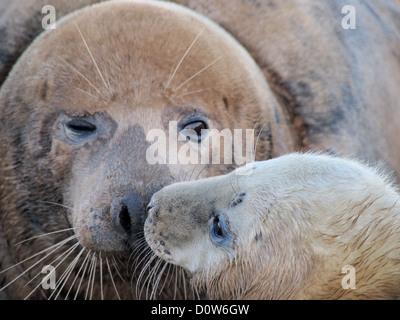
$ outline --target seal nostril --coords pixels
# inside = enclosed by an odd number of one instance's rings
[[[131,219],[128,208],[125,204],[122,204],[121,207],[119,215],[120,224],[130,236],[131,232]]]

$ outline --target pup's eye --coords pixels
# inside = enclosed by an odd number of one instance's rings
[[[217,215],[212,218],[212,220],[210,224],[210,237],[211,239],[216,245],[223,246],[229,245],[232,239],[232,235],[229,229],[226,221],[223,215]]]
[[[222,229],[221,224],[218,217],[216,217],[214,218],[214,222],[215,226],[214,227],[216,236],[219,237],[223,237],[224,234],[223,233]]]

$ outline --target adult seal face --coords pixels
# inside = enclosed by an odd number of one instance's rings
[[[400,297],[399,283],[400,279],[400,245],[398,241],[400,233],[400,194],[390,181],[375,170],[353,161],[324,155],[306,154],[291,154],[275,159],[256,163],[226,175],[197,181],[177,183],[164,188],[154,195],[149,205],[149,214],[145,226],[145,237],[155,254],[171,263],[183,266],[192,274],[194,287],[205,289],[211,299],[391,299]],[[250,175],[238,175],[239,170],[250,170]]]
[[[201,129],[245,129],[264,124],[269,136],[285,141],[285,130],[274,125],[276,103],[259,69],[248,53],[227,33],[207,19],[178,5],[144,1],[113,1],[77,11],[58,22],[56,30],[47,31],[34,41],[15,66],[0,91],[0,208],[1,216],[0,239],[5,243],[1,247],[1,292],[10,298],[132,298],[178,298],[184,296],[183,276],[177,272],[179,279],[168,282],[161,278],[155,279],[152,286],[140,285],[152,274],[146,271],[163,266],[147,260],[143,236],[145,209],[153,193],[166,185],[179,180],[222,174],[231,170],[234,165],[149,164],[146,154],[151,144],[145,137],[151,129],[160,129],[179,147],[188,143],[179,141],[170,129],[169,122],[176,122],[179,131],[201,140]],[[56,290],[43,289],[41,269],[47,265],[57,267]],[[290,149],[276,145],[273,152],[269,140],[260,139],[258,149],[261,158]]]

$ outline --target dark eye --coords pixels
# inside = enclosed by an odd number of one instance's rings
[[[215,215],[217,216],[213,217],[211,222],[210,229],[210,237],[213,242],[218,245],[223,246],[229,245],[232,239],[232,236],[230,231],[229,231],[227,223],[223,215]]]
[[[64,131],[66,136],[71,143],[76,144],[80,144],[96,136],[97,129],[96,125],[91,121],[84,119],[73,119],[65,122],[64,125]]]
[[[207,124],[203,121],[194,121],[185,125],[181,131],[182,134],[189,140],[193,140],[198,142],[202,140],[206,135],[205,129],[206,131],[208,128]]]
[[[75,132],[76,133],[88,134],[93,132],[97,129],[95,125],[85,120],[81,119],[73,119],[75,120],[71,120],[66,123],[67,128]]]
[[[185,130],[186,129],[194,130],[198,136],[201,136],[202,134],[202,130],[208,129],[205,123],[201,121],[197,121],[189,124],[185,126]]]
[[[216,230],[216,232],[215,230],[217,236],[219,237],[223,237],[224,234],[223,233],[220,222],[218,218],[215,218],[216,228],[215,226]]]

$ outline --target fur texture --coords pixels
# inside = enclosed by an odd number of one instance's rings
[[[399,5],[391,1],[336,1],[321,3],[310,0],[295,5],[292,1],[198,0],[180,1],[186,8],[160,2],[146,2],[146,9],[136,10],[143,4],[133,1],[115,1],[84,8],[97,0],[28,0],[21,2],[3,0],[0,4],[0,206],[0,270],[1,294],[9,298],[42,298],[50,295],[38,285],[40,268],[54,261],[65,250],[74,249],[59,267],[58,275],[69,274],[68,283],[59,286],[60,296],[84,298],[183,297],[185,289],[182,281],[175,286],[157,279],[162,270],[170,274],[158,260],[146,265],[146,252],[142,231],[146,206],[153,193],[166,185],[177,181],[227,173],[235,168],[235,164],[206,166],[150,165],[144,158],[149,145],[145,138],[149,129],[159,128],[168,133],[168,123],[173,120],[185,125],[193,115],[201,116],[212,129],[255,129],[257,136],[257,160],[265,160],[296,150],[319,149],[342,155],[353,155],[372,163],[380,161],[389,169],[400,172],[398,141],[399,98]],[[357,8],[357,30],[342,30],[341,25],[341,5],[352,4]],[[45,4],[54,5],[57,13],[57,29],[43,33],[41,8]],[[52,254],[50,250],[36,256],[41,250],[63,242],[69,236],[74,237]],[[84,130],[96,127],[94,135],[73,136],[74,127],[82,132],[82,120]],[[87,266],[87,275],[81,282],[72,279]],[[164,284],[165,290],[159,294],[151,288]],[[101,287],[99,279],[100,269],[104,270]],[[137,282],[142,293],[134,292]],[[48,257],[39,263],[39,258],[49,253]],[[97,289],[90,293],[91,282]],[[67,269],[75,259],[75,268]]]
[[[392,182],[374,169],[353,161],[324,155],[306,154],[291,154],[272,160],[254,163],[254,171],[249,175],[238,175],[237,171],[221,177],[214,177],[194,182],[182,182],[165,187],[154,195],[150,204],[151,209],[145,225],[145,237],[155,253],[167,261],[184,267],[192,273],[194,286],[205,289],[209,297],[218,299],[400,299],[400,246],[398,240],[400,233],[400,195]],[[212,225],[216,216],[223,216],[226,221],[225,237],[232,236],[229,246],[212,241]],[[355,268],[355,290],[342,287],[342,270],[347,264]]]
[[[47,264],[57,264],[65,254],[66,261],[59,266],[59,275],[69,275],[65,287],[61,281],[57,291],[60,297],[76,297],[111,298],[184,297],[184,288],[173,280],[161,294],[152,289],[153,284],[162,281],[148,275],[151,266],[158,265],[148,261],[143,232],[147,204],[153,193],[169,183],[185,179],[221,174],[232,170],[233,164],[214,165],[149,164],[146,153],[151,143],[145,139],[150,130],[158,129],[173,137],[179,146],[183,145],[169,130],[169,123],[176,120],[181,132],[192,123],[205,122],[211,129],[242,129],[258,127],[257,122],[264,124],[268,134],[280,141],[285,139],[273,116],[277,103],[254,60],[229,34],[206,18],[175,4],[140,1],[113,1],[76,11],[59,22],[56,30],[46,32],[36,39],[19,60],[1,88],[0,99],[0,147],[2,151],[0,169],[0,204],[3,235],[9,245],[2,249],[2,261],[6,269],[15,262],[21,264],[2,273],[3,283],[11,298],[33,298],[48,297],[52,292],[42,289],[38,283],[41,268]],[[261,141],[258,156],[264,158],[279,151],[268,141]],[[42,261],[36,254],[70,237],[70,241],[52,253]],[[103,282],[96,282],[93,295],[86,294],[76,279],[84,278],[83,284],[90,287],[96,274]],[[116,256],[121,262],[109,272],[111,262]],[[85,265],[94,274],[83,276]]]

